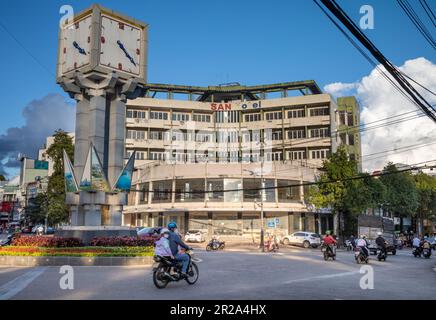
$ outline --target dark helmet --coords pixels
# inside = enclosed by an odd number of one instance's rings
[[[177,224],[174,222],[170,222],[167,227],[168,227],[169,230],[173,230],[173,229],[177,228]]]

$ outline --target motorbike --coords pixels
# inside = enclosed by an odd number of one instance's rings
[[[364,263],[368,263],[369,258],[364,253],[361,247],[356,247],[354,250],[354,254],[356,262],[359,264]]]
[[[386,261],[387,256],[387,252],[386,249],[384,250],[379,249],[379,252],[377,257],[378,261]]]
[[[5,239],[0,242],[0,246],[7,246],[11,244],[13,236],[12,234],[9,234],[6,239]]]
[[[181,280],[185,280],[190,286],[196,283],[199,277],[199,270],[197,265],[193,260],[193,254],[190,250],[185,253],[189,255],[189,263],[187,271],[187,277],[183,277],[181,273],[182,267],[182,263],[163,256],[157,255],[153,258],[155,262],[153,265],[153,282],[156,287],[160,289],[164,288],[171,282],[177,282]],[[171,268],[174,268],[175,273],[171,273]]]
[[[216,250],[223,250],[225,247],[225,243],[224,241],[220,241],[216,239],[213,239],[207,244],[206,249],[207,251]]]
[[[330,258],[332,258],[332,260],[336,260],[336,246],[334,245],[325,245],[324,242],[321,246],[321,250],[323,253],[324,260],[326,260],[326,261]]]
[[[352,249],[354,248],[352,242],[349,240],[345,240],[345,246],[347,250],[348,251],[354,250]]]
[[[422,251],[423,250],[419,247],[415,247],[412,252],[412,253],[415,258],[420,257],[421,257]]]
[[[425,257],[423,258],[429,259],[431,256],[431,249],[429,248],[423,248],[422,251],[422,255]]]

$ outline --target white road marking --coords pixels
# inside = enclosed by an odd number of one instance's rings
[[[347,272],[332,274],[317,276],[310,277],[298,279],[290,280],[283,282],[287,284],[299,282],[312,281],[317,280],[328,279],[353,275],[360,274],[360,271],[349,271],[351,272]]]
[[[0,287],[0,300],[7,300],[11,298],[23,290],[34,280],[44,272],[48,267],[37,267],[10,281],[4,285]]]

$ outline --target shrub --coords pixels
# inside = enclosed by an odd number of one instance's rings
[[[77,238],[50,237],[46,236],[30,236],[18,235],[13,238],[11,245],[14,246],[42,247],[78,247],[83,246],[81,239]]]
[[[103,256],[104,257],[124,257],[147,256],[153,256],[153,247],[74,247],[69,248],[41,247],[32,247],[28,246],[24,247],[16,246],[10,246],[8,247],[0,247],[0,256],[66,256],[89,257]]]
[[[121,237],[97,237],[93,238],[90,244],[92,246],[116,247],[126,246],[131,247],[154,246],[154,242],[156,241],[156,238],[150,237],[132,237],[125,236]]]

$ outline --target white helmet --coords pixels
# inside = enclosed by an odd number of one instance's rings
[[[165,228],[162,228],[160,232],[161,235],[165,233],[169,233],[168,234],[170,233],[169,229]]]
[[[365,239],[366,237],[365,233],[364,235],[363,233],[361,236],[362,239]]]
[[[377,234],[378,236],[382,236],[382,232],[378,232]]]

